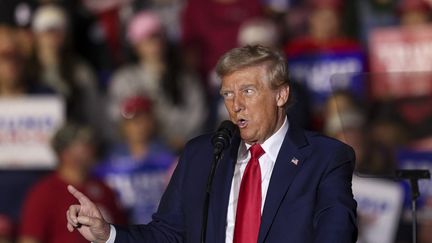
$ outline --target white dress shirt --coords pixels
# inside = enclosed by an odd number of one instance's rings
[[[276,160],[283,141],[288,130],[288,122],[286,117],[284,122],[280,129],[265,141],[261,146],[265,152],[259,159],[262,180],[261,184],[262,188],[262,200],[261,211],[262,213],[271,176],[274,166]],[[250,158],[249,149],[252,145],[241,142],[238,153],[238,155],[233,177],[229,200],[227,216],[226,233],[225,243],[232,243],[235,223],[237,204],[241,180],[247,164]],[[116,235],[115,227],[111,225],[110,236],[106,243],[114,243]]]
[[[261,146],[265,152],[259,159],[259,161],[261,172],[261,184],[262,198],[261,211],[262,213],[271,176],[275,162],[288,128],[288,122],[286,117],[284,123],[280,129],[264,142]],[[235,222],[237,205],[241,181],[244,172],[251,155],[250,154],[249,149],[251,145],[241,142],[238,153],[237,161],[233,177],[229,200],[227,216],[226,234],[225,243],[233,243],[233,238]]]

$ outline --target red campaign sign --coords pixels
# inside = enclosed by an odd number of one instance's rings
[[[371,33],[369,40],[370,69],[373,74],[370,81],[372,94],[374,98],[382,98],[386,97],[399,98],[414,96],[422,96],[432,93],[432,26],[419,26],[417,27],[400,27],[377,29]]]

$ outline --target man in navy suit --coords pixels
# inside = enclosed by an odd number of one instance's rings
[[[344,243],[355,242],[357,237],[356,216],[356,203],[352,196],[351,182],[355,159],[353,150],[348,146],[336,140],[311,132],[304,131],[288,120],[285,107],[289,104],[290,90],[286,61],[281,54],[259,45],[233,49],[224,55],[217,64],[217,74],[222,79],[221,91],[230,119],[239,129],[232,139],[230,148],[224,150],[216,171],[211,192],[206,239],[207,243],[250,243],[255,242],[278,243],[282,242],[303,243],[311,242],[328,243]],[[212,133],[192,139],[186,146],[168,187],[163,196],[157,212],[149,224],[124,227],[107,223],[96,206],[84,195],[71,186],[67,188],[79,201],[79,205],[71,205],[67,213],[68,227],[70,231],[76,229],[87,239],[94,242],[200,242],[200,237],[205,189],[213,153],[213,148],[211,143]]]

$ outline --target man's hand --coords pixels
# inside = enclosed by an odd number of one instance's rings
[[[79,205],[71,205],[66,213],[67,219],[67,229],[71,232],[75,229],[77,229],[83,237],[90,241],[95,242],[105,242],[108,240],[110,233],[110,225],[104,219],[100,211],[92,201],[82,193],[77,190],[73,186],[69,185],[67,188],[70,193],[79,201]]]

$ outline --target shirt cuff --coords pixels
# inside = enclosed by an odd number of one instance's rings
[[[114,226],[112,225],[110,225],[110,234],[108,240],[107,239],[106,243],[113,243],[115,242],[116,234],[116,230]]]

